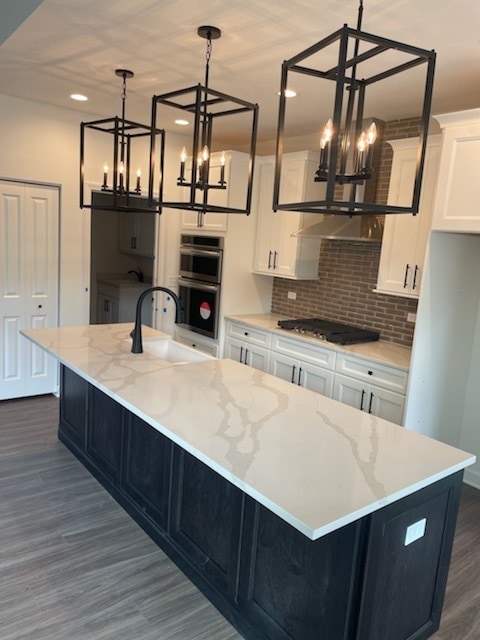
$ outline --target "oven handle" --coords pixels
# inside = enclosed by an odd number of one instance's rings
[[[198,289],[203,291],[216,292],[219,290],[219,285],[213,284],[208,284],[197,280],[189,279],[184,278],[180,276],[178,279],[179,286],[183,286],[189,288],[193,288]]]
[[[183,245],[181,245],[180,249],[180,253],[185,255],[202,256],[220,258],[223,252],[220,250],[201,249]]]

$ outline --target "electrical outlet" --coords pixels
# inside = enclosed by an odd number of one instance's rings
[[[292,291],[289,291],[287,294],[287,298],[289,299],[296,300],[297,296],[297,293]]]
[[[414,323],[416,322],[416,313],[409,312],[411,313],[407,313],[407,322]]]
[[[426,517],[412,524],[407,527],[405,537],[404,546],[411,544],[425,535],[426,525]]]

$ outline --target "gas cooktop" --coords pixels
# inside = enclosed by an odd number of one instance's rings
[[[346,345],[379,340],[380,336],[378,332],[359,328],[352,326],[316,318],[299,318],[301,319],[282,320],[278,321],[278,326],[281,328],[335,343]]]

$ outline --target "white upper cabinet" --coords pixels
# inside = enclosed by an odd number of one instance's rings
[[[432,229],[456,232],[467,232],[480,233],[480,209],[478,205],[480,198],[480,182],[479,177],[480,155],[480,109],[471,110],[436,116],[443,130],[443,135],[438,184],[435,201]]]
[[[382,293],[411,298],[418,298],[420,288],[427,242],[430,230],[440,154],[440,136],[431,136],[428,140],[419,211],[417,215],[402,214],[385,216],[385,223],[376,291]],[[418,137],[389,142],[393,149],[393,158],[388,200],[388,204],[408,205],[411,201],[416,168],[418,142]]]
[[[254,272],[292,279],[314,279],[318,278],[319,239],[292,237],[292,234],[320,220],[318,214],[308,214],[286,211],[273,212],[272,208],[275,161],[274,155],[262,158],[257,167],[259,179],[258,214]],[[314,182],[314,176],[318,163],[318,157],[312,151],[284,154],[282,166],[282,180],[280,198],[280,202],[295,202],[320,199],[323,186]]]
[[[118,214],[119,216],[119,251],[123,253],[153,258],[155,254],[156,220],[157,215],[153,213],[127,212],[122,212]]]
[[[227,189],[212,189],[209,193],[209,204],[239,208],[244,208],[246,200],[246,179],[250,154],[232,151],[227,151],[225,155],[225,179],[227,183]],[[210,212],[204,214],[194,211],[184,210],[182,214],[182,230],[188,230],[212,233],[226,233],[229,215],[242,215]],[[220,182],[221,164],[221,153],[213,153],[210,162],[210,182],[214,184]],[[185,194],[187,200],[189,194]]]

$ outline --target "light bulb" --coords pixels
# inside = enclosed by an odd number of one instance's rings
[[[372,123],[367,130],[366,139],[367,137],[367,144],[370,145],[374,143],[376,139],[377,135],[377,131],[375,122],[372,122]]]
[[[103,166],[103,169],[104,173],[108,173],[109,168],[107,163],[105,162]]]
[[[333,123],[331,119],[329,119],[326,124],[324,129],[322,135],[320,142],[320,147],[321,149],[325,149],[326,144],[330,142],[332,138],[333,132]]]
[[[181,162],[185,163],[187,156],[187,152],[185,147],[183,147],[180,156],[181,158]]]
[[[357,148],[360,153],[364,152],[367,146],[367,135],[363,132],[362,132],[358,140],[357,144]]]
[[[225,165],[226,161],[225,152],[223,151],[220,158],[220,164],[223,168]]]
[[[122,175],[123,175],[124,171],[124,163],[122,162],[120,162],[119,167],[119,174]]]
[[[141,168],[138,168],[136,174],[138,179],[139,178],[141,177]]]
[[[206,144],[203,148],[202,153],[202,159],[204,162],[208,161],[209,157],[209,150],[207,145]]]

